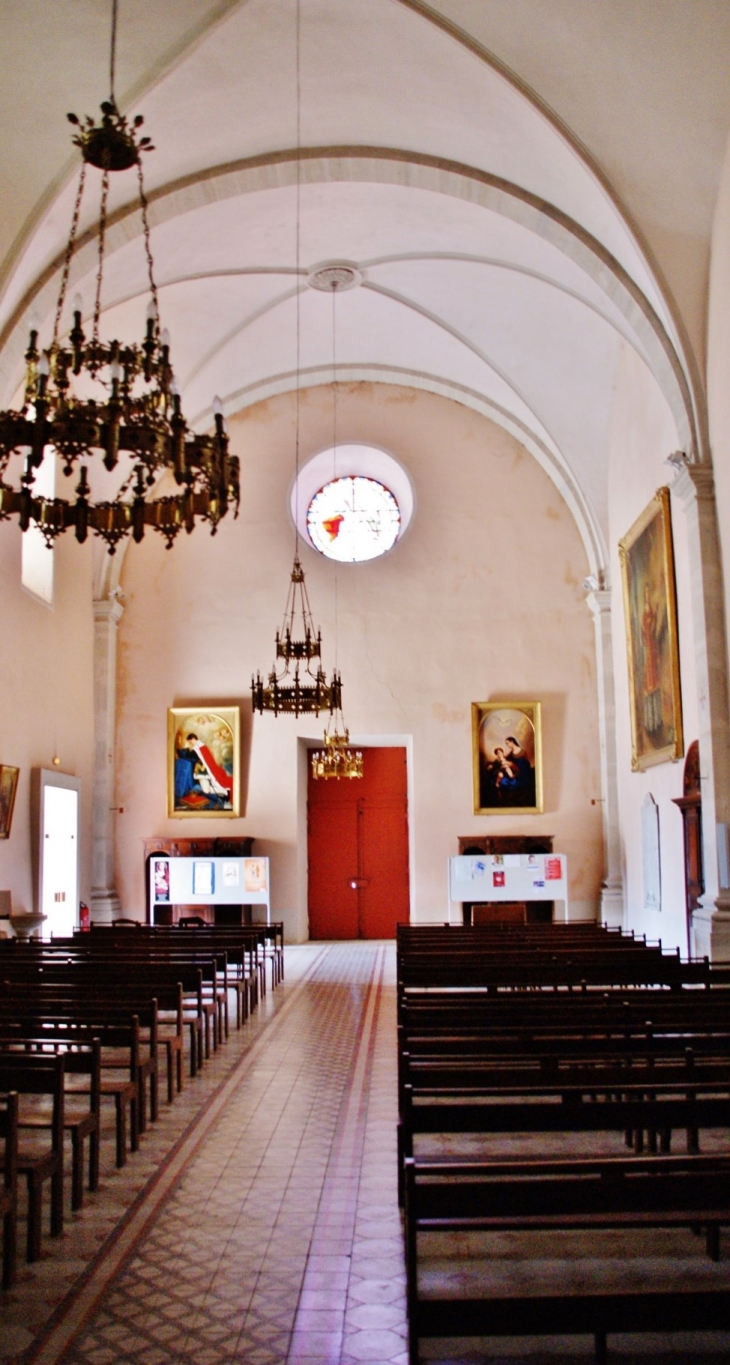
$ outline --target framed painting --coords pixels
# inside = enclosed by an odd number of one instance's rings
[[[683,738],[676,597],[669,488],[662,487],[619,545],[622,574],[627,646],[632,744],[632,770],[642,770],[659,763],[678,760],[683,755]]]
[[[235,817],[239,815],[240,801],[240,712],[238,707],[169,708],[168,716],[168,817]]]
[[[472,740],[474,813],[484,815],[510,813],[541,813],[543,808],[541,726],[541,702],[499,702],[477,702],[472,704]]]
[[[19,768],[7,765],[0,765],[0,839],[9,839],[19,774]]]

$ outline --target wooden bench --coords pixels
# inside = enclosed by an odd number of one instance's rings
[[[3,1255],[2,1288],[7,1289],[14,1283],[17,1275],[17,1214],[18,1192],[18,1095],[16,1091],[0,1096],[0,1138],[2,1142],[2,1160],[3,1179],[0,1189],[0,1214],[3,1230]]]
[[[53,1057],[0,1054],[0,1092],[18,1091],[19,1099],[19,1139],[17,1166],[18,1173],[26,1177],[28,1202],[27,1259],[31,1263],[40,1257],[42,1234],[42,1190],[46,1181],[50,1181],[50,1229],[52,1237],[62,1234],[64,1218],[64,1169],[63,1156],[65,1088],[64,1083],[64,1056]],[[31,1096],[50,1096],[52,1100],[52,1114],[48,1141],[29,1143],[21,1135],[28,1104],[23,1102]]]
[[[64,1054],[65,1078],[64,1130],[71,1140],[71,1166],[72,1178],[71,1209],[77,1212],[83,1205],[84,1145],[88,1141],[89,1191],[96,1191],[99,1181],[99,1150],[101,1131],[101,1050],[98,1037],[80,1043],[77,1038],[69,1040],[42,1038],[20,1040],[16,1037],[0,1037],[0,1057],[7,1052],[22,1056]],[[51,1113],[35,1112],[24,1116],[21,1127],[25,1130],[52,1128]]]
[[[407,1160],[405,1178],[405,1221],[410,1363],[418,1365],[418,1343],[422,1337],[594,1334],[598,1362],[606,1361],[608,1334],[630,1332],[728,1329],[730,1318],[730,1282],[704,1288],[638,1289],[613,1281],[588,1291],[567,1285],[541,1293],[525,1289],[525,1263],[521,1263],[522,1278],[505,1289],[506,1265],[501,1261],[499,1289],[481,1281],[465,1293],[448,1294],[430,1282],[419,1256],[419,1240],[425,1233],[548,1233],[551,1237],[551,1255],[555,1255],[555,1234],[601,1230],[706,1229],[708,1256],[719,1260],[720,1227],[730,1224],[730,1158],[670,1158],[556,1161],[447,1165]]]
[[[61,1006],[58,1001],[51,1004],[29,1003],[24,1014],[19,1003],[10,1010],[0,1009],[0,1032],[7,1041],[41,1040],[51,1046],[62,1045],[66,1048],[91,1043],[94,1038],[99,1039],[103,1057],[107,1052],[108,1065],[102,1068],[100,1084],[101,1097],[111,1099],[115,1106],[116,1132],[116,1165],[121,1168],[126,1164],[128,1140],[133,1153],[139,1149],[140,1082],[140,1057],[139,1018],[135,1014],[116,1021],[103,1021],[100,1010],[90,1009],[85,1013],[77,1003]]]

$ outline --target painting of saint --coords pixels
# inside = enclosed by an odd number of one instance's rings
[[[19,773],[19,768],[7,765],[0,765],[0,840],[9,838],[11,826]]]
[[[675,585],[669,488],[661,488],[619,546],[622,570],[626,627],[632,740],[632,769],[640,770],[661,762],[678,760],[683,754],[683,744]]]
[[[227,707],[214,710],[171,708],[168,714],[168,814],[172,816],[237,816],[239,811],[239,707]]]
[[[539,702],[519,703],[484,703],[472,704],[473,767],[474,783],[474,809],[476,814],[493,814],[505,812],[538,812],[542,810],[542,783]]]

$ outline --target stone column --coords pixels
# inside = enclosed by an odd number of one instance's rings
[[[585,584],[588,589],[586,601],[593,615],[595,627],[602,803],[605,868],[601,892],[601,919],[611,926],[622,927],[624,922],[624,899],[618,802],[617,765],[615,730],[615,690],[612,639],[611,590],[600,586],[597,579],[590,577]]]
[[[695,955],[709,953],[713,959],[730,958],[730,888],[720,885],[717,824],[730,824],[730,709],[728,703],[727,657],[723,581],[713,473],[710,466],[689,463],[680,453],[669,458],[677,473],[672,491],[684,505],[687,523],[695,667],[698,698],[700,771],[701,779],[705,894],[693,918]]]
[[[94,688],[95,734],[93,804],[93,827],[91,917],[96,922],[108,922],[121,912],[121,902],[114,885],[115,869],[115,738],[117,630],[124,609],[119,598],[121,594],[117,588],[110,598],[94,599]]]

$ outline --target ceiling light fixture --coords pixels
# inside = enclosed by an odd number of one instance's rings
[[[213,435],[192,434],[185,421],[171,363],[169,334],[161,331],[141,155],[153,149],[149,136],[138,136],[144,118],[138,114],[130,124],[116,106],[114,90],[117,14],[117,0],[113,0],[110,66],[110,98],[101,105],[100,123],[68,114],[77,131],[72,142],[81,149],[82,164],[63,267],[51,342],[47,349],[39,348],[37,330],[31,331],[27,353],[24,403],[21,411],[0,411],[0,521],[16,515],[22,532],[36,525],[50,547],[57,536],[74,526],[77,541],[84,542],[90,529],[105,541],[110,554],[128,533],[138,543],[149,525],[162,534],[169,549],[181,527],[191,533],[198,517],[209,522],[212,534],[232,504],[237,516],[240,497],[238,459],[230,455],[220,400],[215,399]],[[110,173],[127,171],[136,166],[150,298],[142,344],[100,340],[100,321]],[[97,273],[91,337],[82,330],[83,303],[77,295],[72,304],[73,323],[66,336],[61,330],[87,169],[101,170]],[[34,486],[43,459],[55,460],[58,454],[65,477],[78,477],[74,498],[44,497]],[[89,479],[89,465],[101,475],[99,464],[118,480],[113,495],[95,499]],[[149,492],[165,472],[172,474],[176,488],[152,497]]]
[[[336,667],[329,683],[321,663],[321,631],[315,631],[299,554],[298,516],[295,511],[295,541],[294,558],[282,629],[277,632],[275,661],[266,685],[258,672],[251,684],[253,710],[262,713],[317,714],[328,709],[331,715],[341,708],[341,679]],[[301,285],[300,281],[301,185],[301,141],[300,0],[296,2],[296,137],[297,154],[296,169],[296,408],[295,433],[295,489],[298,485],[300,434]]]
[[[346,726],[340,704],[328,720],[323,737],[323,748],[311,753],[311,771],[314,779],[360,779],[365,775],[362,750],[354,750],[349,747],[349,732]],[[333,456],[333,480],[337,480],[337,368],[336,335],[336,294],[341,282],[333,271],[327,286],[332,294],[332,386],[333,432],[332,452]],[[335,664],[337,667],[339,606],[337,565],[335,561]]]

